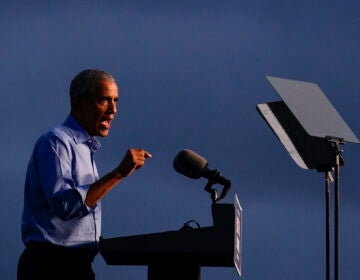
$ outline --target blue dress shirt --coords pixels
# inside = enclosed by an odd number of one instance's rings
[[[90,184],[99,179],[93,155],[96,150],[100,148],[100,144],[97,139],[88,135],[70,114],[63,124],[55,127],[40,137],[36,143],[28,165],[25,183],[24,202],[21,229],[24,245],[30,241],[49,242],[60,246],[96,248],[98,243],[101,231],[101,206],[99,201],[94,207],[90,208],[85,204],[85,197]]]

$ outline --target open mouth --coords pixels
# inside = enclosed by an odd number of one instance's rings
[[[112,119],[103,119],[100,123],[101,129],[110,129],[111,125]]]

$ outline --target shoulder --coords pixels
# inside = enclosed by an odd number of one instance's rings
[[[69,130],[68,130],[66,126],[60,125],[52,128],[41,135],[38,139],[35,145],[35,150],[38,151],[46,151],[48,152],[52,150],[56,150],[62,147],[66,149],[69,149],[72,145],[76,144],[75,143]]]
[[[55,126],[44,133],[39,137],[35,145],[35,150],[43,150],[47,151],[52,150],[65,149],[69,151],[74,149],[74,147],[79,145],[81,146],[86,143],[90,138],[88,135],[78,124],[70,115],[62,124]]]
[[[39,141],[45,141],[57,139],[65,141],[68,141],[72,139],[73,138],[72,135],[71,130],[67,127],[63,125],[59,125],[52,128],[44,133],[39,137]]]

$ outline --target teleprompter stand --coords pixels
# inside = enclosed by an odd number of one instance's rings
[[[339,179],[340,167],[344,164],[341,147],[346,141],[350,142],[359,143],[359,141],[320,89],[316,84],[268,76],[267,78],[277,93],[281,96],[284,101],[271,102],[257,105],[257,110],[273,131],[296,163],[303,169],[315,169],[319,172],[325,172],[326,218],[326,279],[330,280],[330,185],[333,181],[335,185],[334,218],[334,279],[338,280],[339,268],[338,270],[339,259],[338,227],[339,221]],[[332,174],[334,174],[334,180]]]
[[[241,235],[242,210],[236,194],[234,204],[227,204],[213,203],[211,207],[213,220],[213,225],[208,227],[202,227],[192,228],[187,222],[180,230],[112,238],[101,238],[100,243],[100,252],[108,265],[144,265],[148,266],[148,273],[147,275],[149,280],[201,280],[201,266],[216,267],[235,267],[239,275],[241,275]]]

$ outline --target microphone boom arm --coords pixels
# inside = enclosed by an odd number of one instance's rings
[[[204,190],[210,193],[212,201],[213,204],[222,199],[226,196],[228,192],[231,187],[231,181],[224,178],[222,176],[219,170],[217,169],[211,171],[211,177],[210,175],[208,181],[204,189]],[[216,189],[213,188],[214,183],[215,184],[218,183],[222,185],[223,187],[222,191],[219,198]]]

